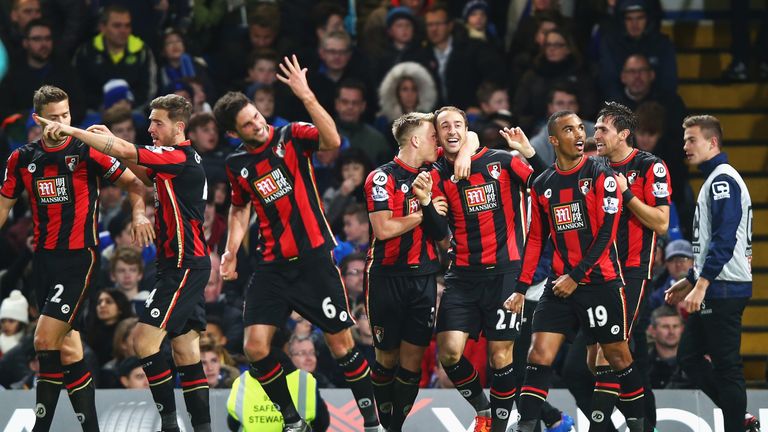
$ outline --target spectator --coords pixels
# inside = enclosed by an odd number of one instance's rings
[[[371,58],[373,75],[376,82],[380,82],[395,65],[407,61],[418,61],[419,45],[419,40],[415,38],[416,18],[410,8],[402,6],[390,9],[386,17],[386,41],[383,46],[367,50]]]
[[[4,80],[0,77],[0,92],[3,96],[0,100],[0,120],[14,113],[28,113],[31,107],[29,102],[35,91],[43,85],[47,84],[67,89],[71,102],[70,106],[73,122],[78,123],[82,120],[84,113],[83,94],[80,81],[73,68],[67,63],[54,58],[54,42],[51,25],[39,19],[29,21],[24,29],[23,38],[20,42],[19,48],[24,48],[16,58],[11,58],[10,68]]]
[[[142,303],[146,298],[143,296],[139,297],[140,285],[144,272],[144,263],[140,252],[133,247],[123,246],[116,249],[114,254],[109,260],[110,280],[114,283],[114,287],[124,294],[130,302],[134,302],[134,306],[140,311],[143,307]]]
[[[429,8],[425,16],[428,44],[421,52],[420,63],[429,70],[438,86],[441,103],[466,109],[475,103],[475,95],[477,88],[481,82],[488,81],[503,82],[503,67],[501,59],[494,50],[474,40],[461,41],[452,37],[453,25],[448,11],[445,6],[437,4]]]
[[[164,88],[174,82],[179,82],[186,78],[196,78],[202,83],[206,94],[213,96],[215,95],[214,89],[208,75],[207,65],[203,59],[198,57],[194,57],[187,53],[184,39],[182,33],[177,29],[169,28],[164,32],[162,40],[162,46],[158,76],[158,88]]]
[[[572,86],[564,84],[556,84],[550,90],[548,94],[547,105],[547,116],[541,119],[544,120],[553,114],[558,111],[566,110],[571,111],[581,116],[580,106],[576,92]],[[535,148],[536,152],[547,164],[554,163],[555,159],[554,147],[549,140],[549,132],[542,122],[539,132],[530,139],[531,145]],[[594,136],[595,123],[582,118],[585,128],[586,137]]]
[[[221,277],[220,268],[221,259],[217,253],[211,253],[210,257],[212,266],[208,282],[204,291],[206,315],[212,315],[220,317],[220,325],[226,338],[225,344],[230,352],[242,352],[242,345],[244,328],[242,314],[242,307],[236,307],[228,301],[222,293],[223,281]]]
[[[350,147],[362,150],[370,161],[380,164],[391,158],[393,151],[384,136],[374,128],[363,121],[362,117],[367,105],[365,100],[366,88],[362,82],[350,79],[340,83],[336,91],[335,105],[336,119],[336,124],[340,135],[349,141]]]
[[[136,355],[134,348],[133,330],[138,322],[138,318],[133,317],[122,320],[117,324],[112,341],[113,352],[112,353],[112,359],[105,363],[100,370],[98,382],[100,388],[120,388],[120,377],[118,368],[120,363],[125,359]]]
[[[683,372],[677,360],[677,353],[684,327],[683,319],[675,308],[668,305],[663,305],[653,310],[651,317],[651,325],[648,330],[653,340],[653,344],[649,351],[650,366],[648,372],[652,388],[685,389],[694,388]]]
[[[365,203],[363,184],[372,168],[369,160],[363,151],[357,148],[350,148],[341,154],[337,166],[337,179],[336,184],[328,188],[323,195],[323,206],[326,218],[333,231],[337,232],[343,228],[342,214],[347,207],[355,203]]]
[[[641,103],[655,101],[664,107],[663,123],[664,127],[661,138],[663,145],[657,146],[654,153],[663,159],[667,164],[672,182],[673,200],[679,209],[684,208],[684,203],[680,200],[687,195],[682,192],[689,188],[688,183],[688,168],[684,160],[685,153],[680,149],[679,143],[683,140],[680,125],[685,117],[687,110],[681,97],[674,90],[665,90],[663,86],[656,85],[662,78],[658,73],[654,71],[646,56],[640,54],[634,54],[627,57],[622,70],[621,81],[624,86],[624,92],[614,100],[636,111]],[[691,226],[684,221],[684,226]]]
[[[9,17],[10,21],[7,29],[2,29],[3,33],[2,41],[6,46],[9,56],[12,61],[19,58],[23,58],[24,54],[21,49],[26,29],[29,23],[42,17],[41,9],[39,0],[12,0]]]
[[[596,91],[594,81],[589,71],[584,65],[577,48],[571,35],[560,29],[555,29],[547,33],[545,37],[544,50],[535,60],[534,67],[526,72],[521,79],[513,100],[513,110],[520,120],[520,127],[529,131],[537,120],[545,117],[547,110],[547,94],[554,85],[561,83],[571,84],[576,89],[582,113],[581,117],[590,118],[594,115],[596,106],[595,95]]]
[[[201,157],[204,170],[209,183],[212,184],[222,181],[226,181],[226,174],[224,168],[224,160],[228,153],[226,146],[219,146],[219,140],[220,136],[214,116],[209,113],[195,113],[191,117],[187,126],[187,134],[194,147]]]
[[[248,57],[248,65],[247,74],[241,85],[241,87],[246,95],[256,88],[263,86],[272,86],[277,80],[276,76],[278,60],[277,54],[270,50],[254,50]]]
[[[154,57],[149,47],[139,38],[131,34],[132,17],[128,9],[118,5],[112,5],[104,9],[99,20],[99,34],[79,47],[74,59],[75,66],[82,81],[85,92],[86,106],[96,111],[103,96],[102,88],[107,81],[117,78],[124,79],[133,91],[136,105],[140,107],[147,103],[157,92],[155,76],[156,66]]]
[[[200,343],[200,354],[204,372],[210,388],[229,389],[235,379],[239,374],[238,370],[231,366],[224,364],[223,359],[225,351],[223,347],[204,343]]]
[[[218,47],[214,46],[217,41],[218,30],[221,22],[228,10],[228,4],[226,0],[194,0],[192,3],[192,22],[188,33],[189,45],[194,55],[200,55],[214,51]]]
[[[258,110],[264,116],[267,123],[275,127],[279,127],[289,124],[288,120],[275,114],[275,91],[274,87],[266,85],[261,85],[253,84],[249,90],[255,88],[252,92],[246,92],[246,94],[251,99]]]
[[[482,131],[488,126],[492,126],[491,117],[500,112],[503,114],[511,116],[508,92],[505,88],[494,82],[483,82],[478,88],[476,95],[480,111],[480,115],[469,115],[470,128],[476,132]]]
[[[129,142],[135,143],[137,140],[136,125],[133,118],[133,114],[130,109],[122,105],[116,105],[105,111],[102,117],[103,124],[117,137]]]
[[[399,117],[404,114],[416,111],[423,112],[431,112],[436,106],[438,94],[434,81],[428,70],[418,63],[414,62],[403,62],[390,69],[378,87],[378,96],[380,109],[375,121],[375,126],[389,141],[392,146],[396,145],[392,130],[392,123]]]
[[[103,289],[98,293],[95,308],[88,318],[88,331],[86,335],[86,340],[88,344],[95,352],[100,367],[105,364],[113,357],[113,341],[117,324],[124,319],[134,316],[132,304],[124,292],[118,289],[113,288],[111,289]]]
[[[366,260],[365,254],[358,252],[345,256],[341,261],[339,265],[340,270],[347,294],[351,307],[362,304],[365,304],[364,289],[365,266]]]
[[[29,307],[27,300],[19,290],[13,290],[8,297],[3,300],[0,306],[0,357],[18,345],[25,333],[26,328],[29,322],[29,315],[28,311]]]
[[[345,208],[343,218],[343,230],[345,234],[345,241],[341,241],[337,235],[337,245],[334,249],[334,257],[339,264],[349,253],[357,252],[366,253],[368,249],[370,239],[369,226],[369,222],[365,205],[361,203],[354,203]]]
[[[352,334],[355,340],[355,342],[360,351],[372,365],[375,361],[374,337],[367,314],[364,303],[360,303],[352,309],[352,314],[355,320],[356,324],[352,329]]]
[[[545,11],[536,13],[532,18],[524,17],[522,24],[523,24],[515,34],[512,44],[507,56],[507,68],[510,72],[508,82],[516,86],[525,72],[530,69],[535,59],[544,52],[545,35],[549,32],[561,26],[563,17],[557,12],[549,12]]]
[[[604,33],[601,43],[599,59],[600,71],[599,76],[603,94],[608,100],[615,100],[622,96],[622,89],[619,78],[627,57],[636,52],[645,56],[658,79],[659,90],[663,93],[677,92],[677,74],[675,49],[668,37],[649,21],[647,4],[645,0],[620,0],[617,7],[619,12],[617,18],[623,18],[623,26]]]
[[[465,23],[465,29],[469,38],[480,42],[489,46],[500,53],[503,52],[504,46],[502,41],[497,33],[495,25],[489,21],[489,4],[484,0],[471,0],[466,3],[462,10],[462,18]]]
[[[125,389],[149,389],[149,383],[140,361],[137,357],[131,356],[121,361],[117,368],[121,386]]]
[[[653,291],[650,297],[649,306],[652,310],[661,307],[664,303],[665,291],[676,282],[686,277],[689,271],[693,266],[693,251],[691,243],[683,239],[670,242],[665,249],[665,270],[653,279]]]

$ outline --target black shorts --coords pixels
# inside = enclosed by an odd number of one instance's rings
[[[204,291],[210,276],[210,269],[172,269],[158,269],[157,278],[155,285],[144,305],[139,321],[167,331],[170,338],[182,335],[192,330],[203,331],[207,324],[205,309]]]
[[[291,312],[295,311],[326,333],[334,334],[355,325],[349,309],[348,298],[338,269],[334,264],[330,250],[326,253],[312,253],[288,263],[257,266],[246,288],[243,317],[245,326],[259,324],[270,325],[280,328],[284,326]]]
[[[37,305],[41,314],[48,316],[67,323],[76,330],[80,330],[82,326],[81,313],[84,307],[84,303],[88,296],[88,290],[99,276],[100,258],[95,248],[74,250],[42,250],[34,252],[32,267],[32,283],[37,299]]]
[[[522,316],[510,312],[503,307],[505,300],[513,293],[518,276],[518,272],[507,273],[483,276],[471,276],[450,271],[445,276],[445,290],[442,296],[438,313],[437,332],[454,331],[461,331],[469,334],[471,338],[476,339],[481,330],[488,341],[511,341],[516,339],[519,333]]]
[[[414,345],[426,347],[430,343],[434,328],[436,305],[436,279],[434,274],[410,276],[388,276],[372,274],[367,276],[365,286],[367,310],[375,347],[382,350],[391,350],[399,347],[402,340]]]
[[[546,332],[563,334],[568,338],[572,340],[580,326],[588,339],[597,343],[612,343],[627,340],[628,336],[629,325],[627,318],[627,301],[624,287],[621,280],[617,280],[598,285],[579,285],[568,298],[557,297],[552,290],[555,281],[548,282],[540,299],[533,316],[533,332]]]
[[[645,289],[649,280],[645,279],[627,278],[625,281],[625,291],[628,328],[627,334],[631,337],[633,327],[639,315],[640,310],[642,306],[645,295]],[[591,334],[585,332],[585,340],[587,345],[592,345],[598,343]]]

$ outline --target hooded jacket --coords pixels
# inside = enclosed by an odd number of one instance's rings
[[[416,111],[423,112],[429,112],[433,110],[437,101],[437,89],[434,81],[428,70],[421,65],[415,62],[404,62],[396,65],[387,73],[378,88],[378,95],[381,109],[377,116],[383,117],[387,123],[390,123],[402,115],[403,111],[398,100],[397,91],[398,85],[403,78],[410,77],[415,83],[418,89],[419,97]]]

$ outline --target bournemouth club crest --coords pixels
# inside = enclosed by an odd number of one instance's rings
[[[500,177],[501,173],[501,166],[500,162],[494,162],[487,164],[487,169],[489,173],[492,178],[497,179]]]
[[[68,155],[70,156],[65,156],[65,162],[68,168],[71,172],[74,172],[77,165],[78,165],[79,161],[79,156],[77,155]]]
[[[628,185],[632,186],[637,179],[638,175],[638,171],[634,170],[629,170],[631,171],[628,171],[626,176]]]
[[[578,185],[580,191],[583,195],[587,195],[592,185],[592,179],[590,178],[584,178],[579,180]]]
[[[274,154],[280,158],[284,158],[286,150],[285,144],[281,139],[273,148],[273,150]]]

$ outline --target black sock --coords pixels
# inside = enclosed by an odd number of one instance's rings
[[[562,412],[558,409],[547,402],[544,402],[541,409],[541,420],[543,421],[547,428],[551,428],[558,422],[562,420]]]
[[[478,413],[485,411],[490,409],[490,403],[482,389],[479,379],[478,372],[466,357],[462,356],[456,364],[448,366],[442,365],[446,373],[462,396],[469,402]]]
[[[265,392],[276,407],[282,414],[286,424],[295,423],[301,419],[292,400],[287,384],[285,373],[281,364],[270,353],[268,356],[258,361],[252,362],[249,372],[252,377],[259,381]]]
[[[376,401],[379,418],[381,425],[385,428],[389,427],[392,415],[393,403],[393,390],[395,369],[387,369],[378,362],[374,362],[371,372],[371,380]]]
[[[520,388],[519,407],[518,406],[520,418],[516,431],[529,432],[533,431],[539,420],[542,405],[546,401],[551,383],[552,373],[551,367],[547,366],[528,363],[526,366],[526,372],[523,386]]]
[[[606,430],[611,422],[611,416],[620,392],[620,385],[618,379],[610,366],[597,366],[595,373],[595,384],[591,401],[590,425],[589,432],[602,432]]]
[[[69,365],[63,366],[64,372],[64,383],[77,418],[81,425],[84,432],[99,431],[98,419],[95,404],[95,389],[91,373],[87,368],[84,359]]]
[[[207,425],[210,426],[211,420],[209,402],[209,386],[201,361],[195,364],[184,366],[178,366],[177,369],[188,413],[190,414],[191,423],[196,432]]]
[[[364,427],[371,427],[379,425],[379,421],[377,415],[377,411],[374,401],[373,387],[371,382],[370,373],[370,368],[367,361],[357,348],[353,348],[348,354],[341,358],[337,359],[337,363],[344,373],[345,379],[354,396],[364,421]]]
[[[626,419],[628,428],[630,432],[642,432],[644,429],[644,394],[643,377],[633,363],[625,369],[615,372],[621,386],[621,392],[619,395],[619,404]]]
[[[517,390],[515,386],[515,378],[513,370],[513,364],[512,363],[500,369],[492,369],[492,376],[490,394],[490,403],[492,415],[492,432],[504,432],[506,431],[510,413],[513,407]]]
[[[59,350],[46,350],[37,352],[37,356],[39,364],[39,371],[37,375],[36,396],[36,401],[35,410],[36,420],[33,431],[38,432],[45,432],[49,431],[54,415],[63,382],[63,374]]]
[[[143,369],[147,377],[153,398],[161,418],[161,427],[163,431],[177,431],[178,427],[176,416],[176,409],[174,393],[174,375],[162,353],[159,352],[141,359]]]
[[[394,398],[391,423],[388,430],[394,432],[400,431],[416,399],[419,389],[420,371],[414,372],[405,369],[401,366],[397,371],[393,389]]]

